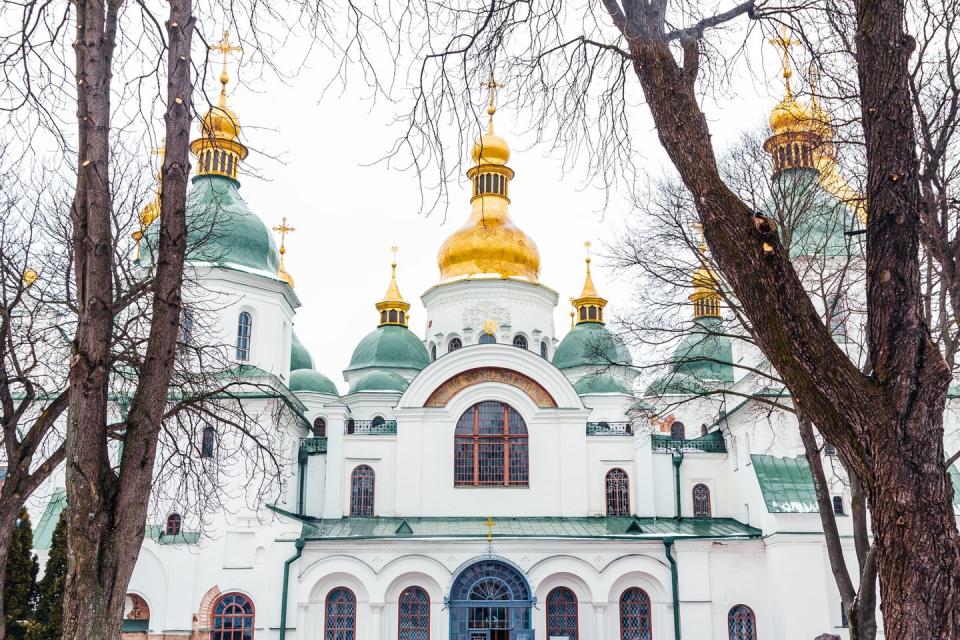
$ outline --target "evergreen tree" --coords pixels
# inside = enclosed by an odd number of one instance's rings
[[[39,568],[37,558],[32,552],[33,534],[29,516],[26,508],[21,508],[7,558],[5,587],[3,591],[6,633],[8,637],[21,640],[25,635],[28,622],[31,617],[36,598],[36,579]]]
[[[61,514],[55,529],[44,574],[38,585],[38,597],[33,623],[28,640],[58,640],[62,637],[63,601],[67,571],[67,548],[66,509]]]

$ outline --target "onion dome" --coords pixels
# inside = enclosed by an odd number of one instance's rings
[[[574,384],[574,388],[578,395],[610,394],[633,395],[630,386],[623,380],[606,373],[602,373],[595,375],[588,375],[580,379]]]
[[[409,384],[404,377],[396,373],[385,371],[372,371],[356,379],[350,388],[350,393],[365,392],[404,392]]]
[[[397,263],[396,258],[397,246],[391,247],[393,258],[391,265],[391,278],[383,299],[377,302],[375,306],[379,313],[380,319],[380,326],[393,325],[408,327],[410,304],[405,301],[399,290],[396,278]]]
[[[703,393],[708,390],[733,383],[734,375],[732,360],[732,339],[726,335],[720,318],[708,316],[696,319],[690,332],[680,343],[674,351],[669,361],[668,373],[655,381],[644,393],[648,396],[683,395],[693,395]]]
[[[579,297],[572,300],[577,322],[591,322],[604,323],[603,311],[608,301],[601,297],[598,293],[592,280],[591,269],[590,242],[585,242],[584,245],[587,253],[585,258],[586,266],[586,274],[583,288]]]
[[[555,366],[561,369],[568,369],[581,366],[594,367],[604,367],[613,365],[632,366],[632,358],[628,349],[619,338],[615,337],[601,322],[581,322],[563,338],[555,351],[552,361]]]
[[[332,380],[321,373],[312,369],[299,369],[291,372],[288,388],[293,392],[312,392],[331,395],[338,396],[339,392]]]
[[[314,369],[314,364],[313,359],[309,352],[299,339],[295,331],[292,336],[290,359],[290,370],[295,371],[301,369]]]
[[[521,278],[536,283],[540,269],[540,257],[535,242],[515,225],[509,215],[509,185],[515,174],[508,165],[510,150],[506,141],[494,133],[495,91],[498,86],[492,76],[486,86],[491,91],[487,111],[489,119],[487,132],[475,143],[472,152],[472,166],[466,173],[472,184],[471,213],[466,224],[451,235],[442,245],[438,255],[438,262],[442,281],[479,276],[491,276],[503,278]]]

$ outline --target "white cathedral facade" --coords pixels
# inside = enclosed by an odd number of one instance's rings
[[[222,252],[203,246],[192,251],[189,267],[206,290],[224,295],[214,327],[235,349],[234,358],[283,392],[296,417],[280,435],[289,465],[287,481],[274,503],[238,504],[228,516],[215,516],[207,536],[192,535],[176,513],[148,531],[129,589],[124,638],[159,640],[799,640],[846,631],[795,418],[784,411],[753,411],[749,399],[720,406],[721,396],[700,393],[707,388],[756,389],[756,380],[732,365],[748,357],[730,339],[696,331],[722,319],[708,268],[693,275],[691,336],[679,348],[685,354],[648,390],[637,389],[631,353],[605,325],[603,300],[587,271],[572,330],[553,326],[558,293],[539,280],[540,260],[535,244],[509,217],[509,146],[490,126],[473,149],[471,216],[439,249],[439,278],[421,296],[427,315],[422,336],[408,329],[408,305],[398,287],[395,263],[386,295],[369,310],[370,333],[361,340],[344,370],[345,395],[314,366],[335,366],[305,352],[294,332],[299,301],[270,232],[239,196],[238,167],[248,151],[239,141],[239,121],[223,100],[204,118],[204,136],[193,144],[198,166],[187,217],[195,223],[215,209]],[[794,155],[779,157],[778,171],[813,172],[805,152]],[[834,507],[839,515],[849,508],[842,478],[836,477]],[[844,546],[855,563],[849,518],[839,517]],[[44,515],[48,529],[63,501],[57,494]],[[202,442],[205,455],[216,455],[214,440]],[[790,130],[772,118],[775,137]]]

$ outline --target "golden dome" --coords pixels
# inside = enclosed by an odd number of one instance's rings
[[[698,258],[700,266],[694,270],[691,279],[693,291],[688,297],[694,307],[694,318],[711,317],[720,317],[720,304],[722,299],[719,290],[718,281],[715,273],[706,262],[707,258],[707,246],[702,237],[702,225],[697,224],[693,226],[701,233],[701,239]]]
[[[224,32],[222,42],[210,48],[223,53],[223,66],[220,76],[221,89],[217,105],[211,107],[201,120],[200,137],[192,141],[190,147],[198,159],[197,175],[220,175],[236,179],[240,161],[247,157],[248,150],[240,141],[241,126],[239,118],[235,112],[227,106],[226,90],[229,79],[226,67],[228,53],[241,50],[229,43],[229,32]]]
[[[583,288],[579,297],[571,301],[574,307],[578,323],[587,322],[604,323],[603,311],[608,301],[600,296],[592,280],[590,248],[591,244],[589,241],[584,243],[587,254],[585,259],[586,265],[586,273]]]
[[[494,104],[494,90],[498,86],[492,77],[486,86],[490,89],[490,102],[486,110],[490,118],[487,132],[474,144],[472,152],[472,165],[466,175],[472,182],[471,214],[466,224],[451,235],[440,248],[438,260],[442,280],[484,275],[492,275],[504,278],[521,278],[537,282],[540,269],[540,257],[535,242],[514,224],[509,215],[509,185],[515,173],[507,166],[510,156],[509,144],[494,133],[493,116],[496,110]]]
[[[397,262],[396,257],[397,247],[395,246],[390,248],[393,253],[393,259],[391,265],[391,278],[384,296],[375,306],[380,315],[379,326],[390,325],[408,326],[409,320],[409,310],[411,306],[403,297],[399,290],[396,277]]]
[[[772,111],[769,118],[769,124],[774,136],[786,133],[800,133],[812,131],[815,127],[815,121],[814,116],[810,108],[796,100],[790,92],[788,87],[788,93]]]

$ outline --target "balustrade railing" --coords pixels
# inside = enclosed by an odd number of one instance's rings
[[[611,422],[604,421],[597,422],[587,422],[586,429],[587,436],[633,436],[633,431],[632,423],[628,421]]]
[[[309,455],[327,453],[327,437],[311,437],[309,438],[302,438],[300,442],[300,449],[301,455]]]
[[[393,420],[373,419],[375,420],[355,420],[351,419],[346,421],[345,428],[345,433],[349,435],[395,435],[397,432],[397,422]]]
[[[652,450],[657,453],[671,453],[675,451],[686,452],[727,453],[724,439],[718,431],[695,439],[673,439],[669,436],[663,435],[653,435],[652,440]]]

